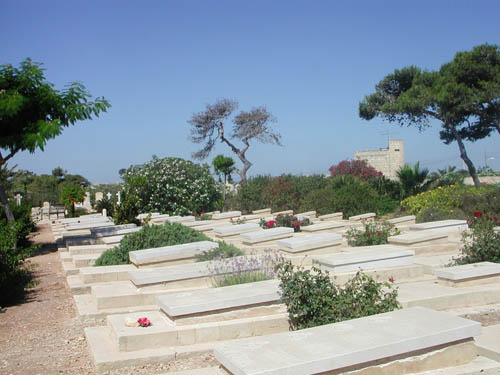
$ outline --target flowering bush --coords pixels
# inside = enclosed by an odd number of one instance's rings
[[[400,234],[399,230],[389,223],[383,222],[364,221],[362,230],[351,228],[346,231],[349,246],[365,246],[387,244],[388,242],[388,237]]]
[[[179,215],[185,215],[193,212],[212,211],[215,207],[215,202],[221,197],[216,184],[211,174],[208,166],[201,166],[179,158],[166,158],[160,159],[154,155],[151,161],[143,165],[130,167],[122,174],[125,181],[124,189],[130,196],[133,192],[137,198],[137,206],[140,212],[158,212]],[[133,182],[132,192],[128,187]],[[138,179],[144,183],[137,183]]]
[[[300,203],[296,187],[288,180],[287,176],[283,175],[271,179],[266,187],[263,191],[263,195],[266,199],[266,206],[270,206],[273,211],[286,210],[292,210],[296,211],[299,207]]]
[[[412,214],[415,215],[419,215],[429,208],[439,208],[449,212],[458,208],[465,208],[464,203],[468,200],[475,196],[482,195],[495,188],[487,186],[482,186],[478,188],[472,186],[454,185],[444,187],[440,187],[407,198],[401,201],[400,205]]]
[[[276,269],[277,275],[280,280],[280,289],[281,299],[286,305],[289,316],[290,326],[293,330],[308,328],[386,312],[401,308],[397,299],[398,293],[397,289],[392,290],[392,286],[388,283],[379,283],[369,276],[360,271],[342,287],[335,285],[332,281],[328,272],[313,267],[311,270],[293,266],[290,261],[279,263]]]
[[[378,171],[374,168],[368,164],[367,160],[342,160],[339,164],[331,166],[329,169],[331,177],[339,177],[345,175],[351,175],[358,178],[365,180],[369,180],[374,178],[383,176],[382,172]]]
[[[229,258],[224,258],[220,257],[209,263],[209,270],[212,276],[213,284],[216,287],[220,287],[247,283],[268,280],[275,277],[275,267],[279,264],[283,262],[282,256],[277,253],[267,249],[264,254],[259,255],[252,253],[248,256],[241,256]]]
[[[268,229],[278,227],[286,227],[293,228],[295,232],[301,232],[301,227],[310,225],[311,223],[309,219],[304,219],[300,220],[295,216],[290,215],[286,214],[284,215],[278,214],[274,220],[270,220],[266,221],[265,219],[261,219],[260,226],[264,229]]]
[[[453,259],[453,265],[474,263],[486,261],[500,263],[500,233],[494,231],[494,227],[500,225],[498,216],[490,216],[486,215],[481,211],[475,211],[472,218],[468,219],[468,224],[471,231],[465,231],[462,235],[462,245],[460,257]]]
[[[63,188],[61,192],[60,200],[62,201],[66,208],[69,214],[69,217],[75,217],[75,203],[79,202],[79,203],[84,201],[85,193],[84,189],[79,185],[66,184]]]

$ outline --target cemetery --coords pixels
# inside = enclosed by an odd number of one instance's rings
[[[98,14],[85,3],[69,8],[44,5],[59,22],[55,28],[37,4],[22,9],[14,2],[5,7],[4,27],[22,30],[23,39],[10,34],[5,56],[24,54],[26,41],[44,46],[48,40],[64,55],[54,56],[49,47],[43,50],[56,83],[48,82],[43,64],[28,57],[18,64],[0,62],[0,374],[150,375],[500,375],[500,191],[496,140],[500,131],[500,46],[485,43],[460,52],[449,50],[457,41],[482,40],[475,30],[494,26],[494,5],[447,9],[449,19],[465,18],[467,35],[448,21],[446,32],[403,3],[386,9],[370,4],[349,11],[379,23],[382,15],[405,20],[403,27],[390,22],[372,29],[373,36],[392,48],[373,42],[347,53],[331,35],[344,35],[341,43],[359,46],[352,38],[360,20],[345,15],[346,4],[252,4],[197,4],[160,4],[155,10],[130,4],[116,9],[103,4]],[[398,61],[407,61],[402,42],[414,46],[429,44],[422,61],[432,67],[445,55],[456,54],[434,70],[414,65],[398,67]],[[440,35],[439,48],[430,40],[404,34],[418,16],[433,35]],[[105,96],[93,96],[80,81],[69,82],[59,89],[61,79],[75,68],[94,88],[106,90]],[[91,39],[102,56],[89,54],[87,38],[77,38],[81,18],[101,37]],[[374,129],[383,120],[400,128],[379,133],[387,146],[374,150]],[[99,131],[87,134],[65,129],[89,121],[98,121]],[[396,63],[394,72],[378,78],[372,72],[387,69],[387,55]],[[453,152],[435,152],[436,134],[444,145],[457,144]],[[357,126],[359,118],[373,124],[371,132]],[[430,129],[417,143],[411,132]],[[215,97],[218,91],[242,98]],[[329,27],[334,13],[338,30]],[[56,160],[58,164],[46,175],[46,168]],[[192,148],[178,140],[187,136]],[[181,135],[179,119],[187,126]],[[161,28],[149,29],[161,19]],[[251,102],[263,97],[268,103]],[[445,36],[457,33],[456,41]]]

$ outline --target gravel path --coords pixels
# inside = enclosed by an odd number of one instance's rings
[[[103,319],[82,319],[77,315],[72,296],[67,286],[52,233],[48,224],[38,224],[38,230],[33,237],[33,241],[44,246],[28,260],[34,267],[35,280],[39,284],[30,290],[25,301],[16,305],[5,308],[0,315],[0,374],[39,375],[57,374],[96,375],[84,335],[84,327],[106,324]],[[209,367],[219,365],[211,354],[197,357],[149,366],[129,367],[105,373],[110,375],[133,374],[141,375],[166,373],[172,371]]]

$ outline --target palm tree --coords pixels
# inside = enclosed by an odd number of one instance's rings
[[[428,190],[431,181],[433,180],[428,180],[429,170],[425,168],[421,170],[418,162],[413,166],[406,164],[397,171],[397,175],[402,186],[403,192],[404,197],[408,197],[419,193]]]

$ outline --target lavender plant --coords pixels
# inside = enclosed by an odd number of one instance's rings
[[[265,250],[263,254],[258,254],[253,251],[250,255],[227,258],[220,257],[210,262],[208,266],[214,287],[220,287],[248,283],[267,280],[275,278],[275,267],[284,261],[282,256],[273,250]]]

